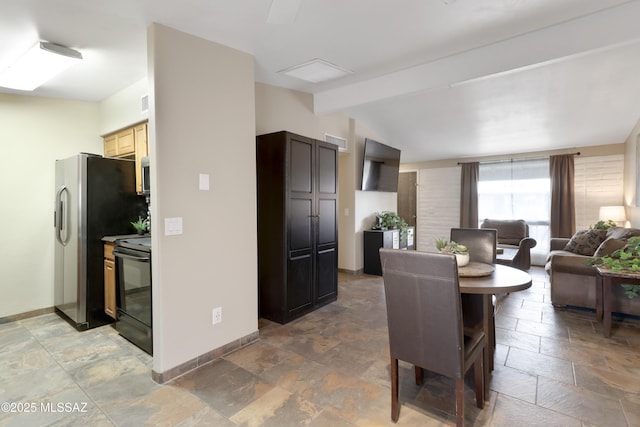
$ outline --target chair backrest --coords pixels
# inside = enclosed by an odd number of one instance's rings
[[[529,227],[524,220],[506,220],[484,219],[480,227],[481,228],[496,229],[497,231],[498,243],[503,244],[515,245],[518,246],[521,240],[529,236]]]
[[[452,228],[450,234],[450,239],[458,243],[465,245],[469,250],[469,260],[472,262],[478,262],[488,264],[494,264],[496,260],[497,232],[495,229],[482,229],[460,228]]]
[[[463,333],[461,306],[457,266],[454,255],[441,254],[380,248],[380,254],[385,292],[391,357],[398,359],[453,378],[461,378],[464,372]]]

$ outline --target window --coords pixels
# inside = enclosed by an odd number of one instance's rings
[[[478,211],[480,223],[484,218],[499,219],[524,219],[530,227],[530,234],[538,243],[532,252],[547,253],[549,245],[550,190],[549,159],[536,159],[532,160],[510,161],[490,163],[481,163],[479,167],[478,198]]]

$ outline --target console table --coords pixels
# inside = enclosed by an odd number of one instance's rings
[[[395,249],[405,249],[412,250],[415,248],[414,243],[414,227],[409,227],[408,230],[407,242],[401,242],[400,235],[400,230],[396,229],[392,230],[366,230],[363,232],[364,238],[364,266],[363,273],[381,276],[382,271],[379,254],[380,247]]]

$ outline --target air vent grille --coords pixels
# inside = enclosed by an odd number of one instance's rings
[[[149,109],[149,99],[148,95],[145,95],[141,97],[141,113],[147,113]]]
[[[347,139],[346,139],[328,134],[325,134],[325,141],[327,142],[338,146],[339,151],[348,151],[348,143]]]

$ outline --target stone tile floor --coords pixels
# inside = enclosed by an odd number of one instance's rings
[[[0,402],[11,402],[0,411],[0,426],[280,426],[391,426],[388,348],[384,299],[381,277],[340,274],[338,301],[284,326],[260,319],[260,340],[162,386],[151,381],[151,358],[118,336],[110,325],[78,333],[54,313],[0,325]],[[589,311],[554,309],[549,302],[549,286],[541,268],[533,268],[534,285],[528,290],[499,297],[496,319],[497,353],[490,394],[483,410],[476,409],[473,390],[467,386],[465,398],[466,424],[477,426],[640,426],[640,319],[616,318],[610,340],[602,337],[602,326]],[[398,425],[415,426],[454,425],[453,382],[429,373],[424,386],[414,385],[411,366],[402,363],[400,394],[402,406]]]

